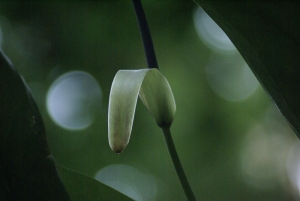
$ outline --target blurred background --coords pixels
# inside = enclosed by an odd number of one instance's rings
[[[120,191],[136,200],[144,201],[169,200],[186,200],[165,145],[163,135],[154,120],[140,101],[138,103],[130,143],[122,154],[116,155],[108,146],[107,127],[108,98],[112,81],[117,71],[121,69],[139,69],[147,67],[137,23],[131,1],[127,0],[100,1],[50,1],[46,2],[14,1],[0,1],[0,45],[30,87],[44,119],[49,144],[57,163],[86,174]],[[245,62],[226,35],[202,9],[191,0],[161,1],[152,0],[143,2],[152,35],[160,69],[171,85],[177,105],[177,112],[171,129],[178,153],[193,190],[198,200],[299,200],[300,182],[300,144],[298,139],[260,85]]]

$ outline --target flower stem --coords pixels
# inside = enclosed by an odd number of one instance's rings
[[[156,57],[152,40],[146,17],[140,0],[132,0],[134,7],[140,30],[140,31],[142,37],[145,53],[148,66],[148,68],[157,68],[158,70],[158,65]]]
[[[132,0],[134,7],[139,26],[141,35],[142,37],[148,68],[157,68],[158,70],[158,65],[151,36],[146,17],[140,0]],[[169,128],[162,128],[167,146],[175,169],[185,193],[189,201],[196,201],[196,199],[189,184],[181,164],[172,138],[171,133]]]
[[[177,153],[173,140],[171,135],[170,128],[162,128],[167,146],[168,148],[168,150],[172,159],[173,164],[176,170],[176,172],[180,181],[184,191],[189,201],[196,201],[195,195],[194,195],[186,176],[183,169]]]

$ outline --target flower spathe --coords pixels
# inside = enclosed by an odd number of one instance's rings
[[[112,150],[117,153],[121,153],[125,148],[129,141],[132,129],[136,105],[138,96],[139,96],[144,104],[155,119],[158,126],[162,128],[170,128],[173,121],[176,110],[176,106],[172,91],[166,78],[157,69],[153,68],[152,69],[130,70],[119,70],[116,74],[112,84],[109,100],[108,119],[108,132],[109,144]]]

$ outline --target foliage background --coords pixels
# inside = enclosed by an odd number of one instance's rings
[[[99,170],[110,165],[123,164],[134,168],[140,172],[124,175],[120,167],[120,181],[127,184],[140,195],[140,200],[184,200],[185,196],[180,186],[166,148],[162,133],[141,103],[138,103],[130,144],[122,154],[117,155],[110,150],[107,139],[107,114],[109,91],[115,73],[120,69],[132,69],[147,68],[137,24],[132,6],[130,1],[105,1],[67,2],[52,1],[46,2],[0,1],[1,47],[30,86],[45,122],[49,144],[57,163],[94,177]],[[295,181],[289,178],[297,178],[297,165],[291,164],[288,159],[298,154],[292,154],[297,150],[296,137],[260,86],[256,90],[249,98],[241,101],[227,101],[213,91],[207,78],[206,68],[212,55],[220,54],[205,45],[196,32],[193,20],[194,13],[198,6],[192,1],[181,0],[158,2],[154,0],[144,2],[144,7],[150,26],[160,70],[170,82],[177,105],[177,113],[172,128],[174,140],[185,171],[197,198],[205,200],[297,200],[299,191]],[[65,73],[75,70],[81,70],[89,73],[96,79],[102,90],[102,100],[98,106],[95,120],[88,128],[81,130],[66,130],[53,122],[47,110],[46,99],[50,87],[56,78]],[[141,176],[147,178],[142,181]]]

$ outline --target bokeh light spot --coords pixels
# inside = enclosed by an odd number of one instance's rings
[[[199,36],[206,45],[216,51],[225,52],[235,51],[236,49],[232,42],[231,41],[225,33],[212,19],[200,6],[195,12],[194,15],[194,24],[197,32]]]
[[[51,86],[48,92],[47,97],[47,108],[50,115],[54,122],[60,126],[66,129],[75,130],[87,128],[93,121],[97,112],[101,105],[102,93],[100,87],[95,79],[89,74],[85,72],[79,71],[74,71],[65,74],[59,77]]]
[[[297,139],[291,148],[289,154],[287,158],[287,171],[288,177],[291,183],[298,193],[300,193],[300,144],[298,140],[299,139]]]
[[[258,86],[258,82],[251,70],[239,54],[233,54],[231,55],[223,55],[225,56],[217,55],[212,55],[206,67],[206,73],[208,81],[214,92],[226,100],[231,101],[238,101],[243,100],[247,98],[254,93]]]
[[[293,183],[299,182],[297,185],[300,184],[299,170],[299,148],[297,153],[298,155],[295,159],[295,155],[289,154],[291,145],[294,144],[296,137],[278,110],[274,105],[270,105],[270,107],[266,112],[265,118],[261,122],[254,125],[249,131],[245,137],[240,154],[241,154],[241,170],[243,174],[244,182],[253,187],[260,189],[274,189],[280,185],[285,186],[287,185],[287,173],[286,175],[287,164],[291,171],[289,172],[293,179]],[[286,160],[288,159],[294,158],[292,160]],[[289,163],[293,161],[293,164]]]
[[[115,189],[133,199],[139,201],[143,201],[154,200],[157,192],[155,178],[149,174],[141,172],[141,171],[131,166],[120,164],[113,165],[107,166],[96,173],[95,178],[99,181]]]
[[[0,48],[2,46],[2,42],[3,38],[2,29],[0,25]]]
[[[251,186],[258,188],[270,188],[274,187],[277,172],[274,166],[275,161],[272,152],[272,144],[270,141],[270,136],[265,131],[262,125],[255,125],[246,137],[245,141],[243,145],[243,149],[241,151],[241,166],[243,174],[244,181]]]

